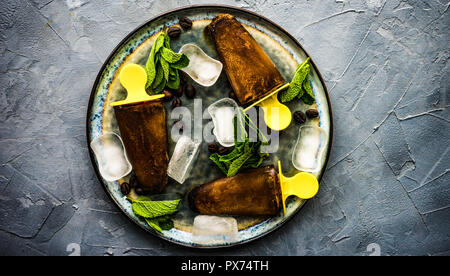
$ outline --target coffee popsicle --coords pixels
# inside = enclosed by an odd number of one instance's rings
[[[165,95],[159,95],[149,96],[145,90],[145,86],[147,79],[146,72],[141,66],[134,64],[127,64],[121,71],[119,76],[121,84],[127,89],[127,97],[125,100],[112,103],[115,113],[121,136],[130,162],[138,180],[144,191],[151,193],[160,193],[165,187],[168,181],[167,170],[169,161],[168,154],[168,142],[166,124],[166,116],[162,98]]]
[[[282,206],[286,215],[285,201],[289,196],[294,195],[302,199],[308,199],[313,197],[318,191],[319,185],[317,180],[314,175],[305,172],[301,172],[290,178],[284,177],[281,171],[281,164],[279,161],[279,175],[273,165],[266,166],[255,169],[246,170],[232,177],[218,179],[196,187],[189,192],[188,199],[190,208],[194,211],[206,215],[229,215],[233,216],[272,215],[277,214]]]
[[[189,194],[188,198],[191,209],[201,214],[210,215],[274,215],[280,210],[282,198],[279,180],[277,173],[273,165],[250,170],[244,171],[232,177],[223,178],[204,184],[193,189]]]
[[[218,14],[212,21],[208,27],[214,41],[217,52],[222,63],[231,85],[241,105],[245,105],[256,101],[269,94],[286,82],[270,58],[246,29],[230,14]]]

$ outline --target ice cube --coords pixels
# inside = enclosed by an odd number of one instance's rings
[[[225,147],[229,147],[234,146],[234,118],[237,114],[239,106],[233,99],[229,98],[224,98],[212,104],[208,107],[208,111],[213,121],[214,127],[213,132],[217,139],[220,144]]]
[[[106,133],[102,135],[93,139],[90,145],[96,157],[98,163],[99,171],[103,178],[108,181],[115,181],[127,175],[132,171],[132,167],[126,155],[125,149],[121,137],[114,133]]]
[[[224,217],[203,215],[199,215],[194,218],[193,229],[193,242],[201,244],[208,244],[227,243],[236,242],[238,239],[238,231],[237,222],[235,218],[231,217]]]
[[[182,70],[188,74],[192,79],[201,85],[207,87],[212,86],[216,82],[220,75],[222,70],[223,66],[221,62],[210,57],[200,48],[194,44],[186,44],[178,51],[185,54],[190,60],[189,65]]]
[[[169,163],[167,172],[169,176],[181,184],[183,184],[188,177],[192,169],[199,152],[199,147],[201,143],[193,141],[192,139],[187,136],[183,135],[178,140],[171,158]]]
[[[302,126],[299,131],[299,134],[296,145],[293,151],[292,161],[295,168],[301,171],[311,172],[312,173],[320,171],[320,161],[326,145],[327,135],[325,131],[322,128],[314,126]]]

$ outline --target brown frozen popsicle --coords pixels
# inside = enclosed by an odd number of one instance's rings
[[[188,197],[190,206],[192,210],[201,214],[210,215],[275,215],[282,208],[282,193],[278,175],[273,165],[244,171],[232,177],[219,179],[202,185],[195,188],[190,192]]]
[[[286,213],[286,199],[290,196],[295,196],[301,199],[309,199],[318,193],[319,185],[317,178],[313,174],[305,172],[300,172],[292,177],[285,177],[282,173],[280,160],[278,161],[279,173],[276,172],[273,165],[263,167],[244,171],[232,177],[218,179],[214,181],[198,186],[191,191],[188,196],[189,205],[192,210],[201,214],[208,215],[230,215],[234,216],[243,215],[276,215],[282,206],[285,215]]]
[[[165,95],[148,95],[145,90],[145,85],[147,81],[147,76],[144,68],[136,64],[127,64],[121,70],[119,75],[120,83],[127,89],[127,99],[111,103],[114,108],[116,118],[127,155],[138,180],[144,191],[152,193],[159,193],[164,189],[168,181],[167,169],[169,161],[168,154],[168,144],[166,124],[166,116],[162,98]]]
[[[162,99],[132,104],[115,106],[114,109],[120,132],[128,157],[138,180],[144,191],[155,193],[161,192],[165,187],[168,181],[167,170],[169,160],[168,155],[167,137],[165,111]]]
[[[270,93],[285,83],[284,79],[270,58],[246,29],[230,14],[218,14],[212,21],[208,27],[214,41],[220,59],[224,66],[225,71],[232,87],[241,105],[246,105],[262,98]]]

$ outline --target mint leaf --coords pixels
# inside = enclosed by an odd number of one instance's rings
[[[159,225],[162,229],[163,230],[169,230],[173,228],[174,226],[173,220],[169,217],[168,216],[166,217],[156,218],[156,220],[158,220]]]
[[[260,142],[258,142],[256,146],[256,152],[259,154],[256,154],[252,155],[242,167],[243,168],[258,168],[262,163],[269,155],[268,153],[261,153],[261,150],[260,150],[262,143]]]
[[[164,46],[165,48],[169,48],[169,49],[171,48],[170,43],[170,37],[166,34],[164,38]]]
[[[160,62],[157,62],[156,69],[156,74],[155,79],[152,85],[152,89],[154,89],[158,87],[161,83],[163,80],[164,76],[162,68],[162,64],[161,66]]]
[[[188,57],[184,54],[182,54],[181,58],[176,62],[171,64],[171,67],[177,69],[182,69],[188,66],[190,61]]]
[[[132,208],[135,214],[144,218],[153,218],[171,214],[175,213],[179,204],[181,200],[161,201],[143,200],[138,198],[137,200],[133,200],[132,204]]]
[[[158,223],[159,227],[163,230],[169,230],[173,228],[174,226],[173,220],[172,220],[171,216],[162,216],[164,217],[160,217],[152,219],[151,220],[157,223]]]
[[[160,62],[161,63],[164,75],[164,79],[167,81],[169,80],[169,76],[170,66],[168,62],[164,59],[161,59]]]
[[[158,86],[153,89],[153,93],[157,94],[161,93],[164,89],[167,83],[167,82],[164,77],[161,82]]]
[[[237,145],[236,145],[232,152],[229,153],[229,154],[222,156],[219,157],[219,161],[222,162],[226,163],[230,163],[235,159],[239,157],[243,151],[242,148],[245,144],[246,143],[241,143]]]
[[[152,87],[151,86],[156,76],[155,59],[156,55],[162,46],[163,46],[166,35],[162,32],[156,39],[153,45],[148,59],[145,65],[145,69],[147,74],[147,79],[146,88]]]
[[[153,219],[147,218],[145,218],[146,221],[149,225],[150,226],[157,231],[160,232],[163,230],[169,230],[173,228],[174,226],[173,220],[172,220],[170,216],[161,216],[163,217],[151,218]]]
[[[177,210],[180,200],[162,201],[152,201],[150,197],[146,196],[138,196],[137,198],[133,198],[129,197],[128,198],[132,203],[132,208],[135,214],[139,216],[144,218],[148,225],[157,231],[168,230],[172,229],[174,225],[172,219],[173,215]]]
[[[154,62],[155,61],[151,58],[150,57],[146,64],[145,68],[147,73],[147,79],[146,88],[152,87],[151,86],[156,74],[156,70]]]
[[[262,163],[269,155],[266,153],[263,154],[260,152],[261,142],[249,142],[248,137],[245,142],[243,142],[236,144],[234,150],[230,153],[226,155],[222,156],[216,153],[212,154],[210,158],[221,170],[228,177],[236,175],[241,169],[246,168],[258,168]]]
[[[303,83],[309,73],[310,69],[309,60],[311,58],[307,58],[304,62],[299,65],[292,80],[288,89],[288,90],[283,91],[280,95],[280,99],[283,103],[291,101],[301,93],[303,93]]]
[[[175,80],[178,76],[178,70],[177,70],[172,67],[170,67],[169,72],[169,80]]]
[[[149,196],[139,195],[138,197],[133,199],[134,198],[128,197],[129,200],[133,202],[134,201],[151,201],[151,198]]]
[[[180,82],[179,74],[177,69],[170,68],[169,72],[169,81],[167,82],[167,86],[171,89],[175,90],[179,88]]]
[[[161,50],[161,57],[165,59],[168,63],[175,63],[180,60],[183,55],[183,53],[176,53],[172,50],[168,48],[163,47]]]
[[[160,227],[158,222],[153,219],[145,219],[145,220],[149,226],[150,226],[154,229],[159,232],[162,232],[162,228]]]
[[[307,100],[308,101],[304,103],[311,102],[313,102],[315,101],[315,97],[311,86],[310,84],[309,77],[308,75],[303,84],[303,88],[308,96],[304,97],[298,97],[301,98],[306,98]],[[311,104],[313,103],[309,103],[307,104]]]
[[[246,142],[244,148],[244,153],[232,162],[229,168],[227,175],[227,177],[230,177],[236,175],[239,170],[247,161],[253,154],[252,148],[249,142]]]
[[[165,40],[169,37],[164,33],[160,33],[160,34],[157,38],[155,42],[155,50],[154,48],[155,54],[158,53],[163,46],[165,42]]]
[[[302,97],[301,99],[303,100],[305,104],[312,105],[315,101],[315,99],[311,97],[308,93],[305,93]]]
[[[161,57],[160,53],[158,51],[155,56],[155,59],[154,61],[155,67],[156,65],[159,61]]]
[[[220,155],[216,153],[211,155],[210,158],[222,171],[228,177],[235,176],[242,168],[258,168],[269,155],[266,153],[261,153],[260,149],[263,142],[250,142],[248,137],[243,135],[243,142],[238,141],[237,136],[235,134],[235,146],[232,152],[226,155]],[[259,138],[264,140],[264,143],[268,143],[266,138],[242,110],[241,111],[244,116],[236,116],[234,119],[234,126],[235,132],[237,134],[238,126],[242,129],[241,133],[245,134],[245,130],[244,123],[250,127],[256,128]]]
[[[189,63],[188,57],[182,53],[175,53],[170,46],[170,37],[164,31],[158,35],[153,45],[149,56],[146,62],[145,66],[147,77],[146,89],[153,94],[158,94],[162,92],[166,86],[172,89],[178,89],[180,83],[180,79],[178,70],[186,67]]]
[[[244,136],[245,130],[243,128],[241,132],[242,134],[241,140],[245,140],[243,142],[239,142],[237,138],[238,133],[237,126],[237,122],[238,118],[236,116],[234,119],[234,130],[235,136],[234,138],[235,142],[235,146],[232,152],[222,156],[220,156],[219,161],[227,163],[228,168],[232,161],[240,156],[244,149],[245,143],[249,141],[247,137]]]
[[[287,91],[286,90],[281,94],[281,98],[280,98],[283,103],[288,102],[292,100],[299,95],[302,91],[303,82],[309,72],[309,64],[307,64],[301,68],[296,74],[293,79]]]
[[[219,154],[215,153],[211,155],[210,155],[209,159],[213,161],[225,175],[227,174],[228,170],[228,168],[219,160],[220,158]]]

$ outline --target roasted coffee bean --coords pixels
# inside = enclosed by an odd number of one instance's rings
[[[294,119],[298,124],[302,124],[306,122],[306,115],[301,111],[298,111],[294,112]]]
[[[221,146],[220,148],[219,146],[218,152],[221,156],[222,155],[228,154],[229,150],[228,148]]]
[[[315,109],[310,109],[306,111],[306,116],[307,114],[308,118],[313,118],[318,117],[319,114],[317,110]]]
[[[183,18],[180,18],[179,23],[184,30],[187,30],[191,28],[192,26],[192,22],[189,18],[185,17],[181,17]]]
[[[185,89],[185,93],[187,97],[193,99],[195,97],[196,91],[194,86],[190,84],[188,84]]]
[[[183,86],[181,83],[178,87],[178,89],[174,90],[173,91],[174,95],[177,97],[182,97],[183,93]]]
[[[164,102],[168,102],[168,101],[172,100],[173,96],[172,92],[168,90],[163,90],[163,92],[162,93],[166,96],[163,99]]]
[[[129,180],[130,188],[134,188],[138,186],[138,183],[137,178],[135,174],[132,174]]]
[[[129,184],[127,182],[123,182],[120,186],[121,193],[124,195],[128,195],[130,193],[130,189],[131,189]]]
[[[167,32],[167,34],[170,38],[175,39],[173,38],[177,38],[181,35],[181,31],[182,32],[180,28],[173,26],[175,27],[170,27]]]
[[[175,98],[172,102],[172,109],[182,106],[182,102],[180,98],[176,97],[178,98]]]
[[[217,153],[219,149],[219,146],[215,143],[211,143],[208,145],[208,149],[210,153]]]
[[[136,194],[140,195],[144,194],[144,189],[143,191],[142,187],[139,186],[135,188],[135,190]]]
[[[230,91],[229,94],[229,98],[234,99],[232,100],[236,100],[236,93],[235,95],[234,91]]]
[[[186,84],[188,81],[188,75],[184,72],[180,70],[178,71],[179,73],[180,80],[182,84]]]

